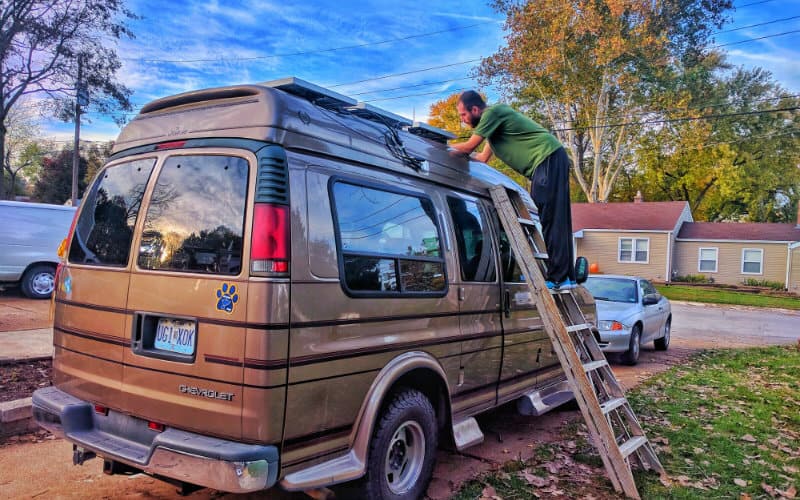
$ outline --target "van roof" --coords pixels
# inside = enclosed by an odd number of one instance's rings
[[[416,122],[299,79],[291,77],[260,84],[240,85],[192,91],[156,100],[144,106],[139,113],[122,131],[114,146],[113,154],[143,146],[186,139],[207,138],[241,138],[272,142],[291,150],[340,158],[427,179],[432,181],[485,195],[488,187],[499,184],[518,190],[527,204],[533,207],[529,194],[511,179],[484,163],[471,161],[463,155],[453,154],[445,143],[455,135],[426,124]]]

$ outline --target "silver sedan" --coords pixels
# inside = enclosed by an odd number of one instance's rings
[[[658,292],[649,281],[639,277],[616,275],[590,275],[584,285],[592,294],[596,300],[600,348],[607,353],[621,353],[621,359],[625,364],[634,365],[638,362],[641,344],[653,341],[656,350],[667,350],[670,339],[671,317],[671,307],[669,301]]]

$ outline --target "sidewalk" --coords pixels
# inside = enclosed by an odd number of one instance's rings
[[[0,332],[0,365],[28,359],[44,359],[51,358],[53,354],[53,333],[52,328],[42,328],[38,329]]]

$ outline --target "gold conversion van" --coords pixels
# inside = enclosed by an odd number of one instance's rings
[[[432,472],[438,442],[449,441],[459,450],[483,441],[475,415],[515,399],[523,414],[538,415],[573,398],[491,203],[487,189],[498,183],[520,191],[533,212],[531,197],[509,179],[486,165],[448,154],[449,133],[392,114],[294,78],[274,82],[190,92],[152,102],[120,133],[112,156],[87,191],[70,233],[65,261],[56,272],[54,385],[33,394],[34,416],[42,426],[74,443],[74,463],[100,455],[107,474],[143,472],[187,486],[198,485],[231,492],[257,491],[277,485],[292,492],[352,481],[356,496],[380,499],[416,498],[423,494]],[[594,301],[580,286],[573,291],[594,321]]]

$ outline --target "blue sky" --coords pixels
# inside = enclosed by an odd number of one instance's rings
[[[410,118],[426,120],[430,104],[454,92],[478,85],[471,77],[479,58],[493,54],[503,43],[502,17],[492,10],[487,0],[388,1],[384,0],[315,0],[303,2],[264,0],[224,1],[157,0],[131,0],[127,5],[143,19],[131,23],[137,39],[122,41],[117,49],[124,64],[119,78],[134,91],[132,99],[136,112],[146,102],[168,95],[201,88],[265,81],[293,75]],[[725,45],[731,63],[747,67],[760,66],[772,72],[775,79],[790,93],[800,93],[800,0],[733,0],[738,7],[725,30],[772,22],[767,24],[716,34],[716,43]],[[120,129],[104,116],[89,113],[82,127],[82,139],[109,140],[116,136]],[[49,123],[41,128],[45,136],[63,140],[72,136],[72,125]],[[766,36],[770,38],[742,43],[735,42]],[[490,98],[497,95],[488,89]]]

